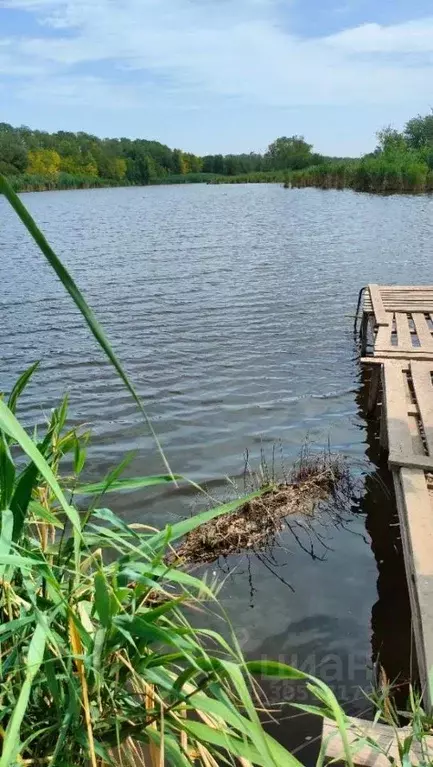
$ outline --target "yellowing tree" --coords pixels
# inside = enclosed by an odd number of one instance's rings
[[[187,173],[189,169],[189,166],[184,154],[180,149],[174,149],[173,152],[172,161],[173,173],[183,175]]]
[[[98,176],[98,169],[95,161],[92,160],[82,165],[80,172],[81,172],[82,174],[94,177]]]
[[[125,159],[121,158],[117,158],[114,162],[114,169],[115,176],[118,180],[122,180],[125,178],[127,167],[127,163]]]
[[[190,173],[198,173],[202,171],[203,164],[201,158],[196,156],[191,153],[187,153],[182,156],[186,163],[187,167],[185,172]]]
[[[98,176],[98,168],[96,162],[89,152],[85,157],[68,155],[61,158],[60,170],[66,173],[79,176],[85,175],[86,176],[94,177]]]
[[[28,161],[27,172],[30,174],[37,174],[53,176],[57,175],[60,169],[61,163],[60,155],[54,150],[44,149],[39,150],[29,151],[28,156]]]
[[[60,171],[71,174],[79,174],[81,171],[81,167],[79,162],[75,157],[71,156],[65,156],[61,158]]]

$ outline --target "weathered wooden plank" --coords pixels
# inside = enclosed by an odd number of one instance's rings
[[[388,302],[394,300],[415,300],[413,301],[430,300],[433,296],[433,291],[429,290],[424,292],[400,292],[384,293],[381,288],[379,288],[383,302]]]
[[[433,340],[431,326],[433,319],[433,286],[385,286],[369,285],[369,294],[377,328],[373,357],[361,357],[361,363],[372,365],[374,370],[381,370],[383,383],[381,435],[381,446],[389,451],[389,463],[392,470],[400,521],[406,571],[411,603],[412,616],[421,681],[427,707],[433,703],[433,497],[427,488],[426,472],[433,474],[433,387],[431,375],[433,368]],[[372,409],[376,399],[378,374],[373,375],[368,408]],[[366,761],[355,760],[356,764],[380,764],[377,754],[366,753]],[[407,371],[412,375],[413,389],[408,384]],[[326,751],[333,758],[337,758],[337,751]],[[416,334],[419,345],[413,346]],[[412,756],[411,764],[419,763]],[[395,332],[392,320],[395,312]],[[364,309],[370,306],[366,299]]]
[[[353,760],[358,767],[389,767],[391,758],[398,765],[401,761],[398,748],[399,742],[403,744],[404,740],[411,734],[409,726],[397,729],[385,724],[369,722],[358,718],[349,717],[349,726],[346,731],[349,744],[356,753]],[[332,720],[325,718],[323,722],[322,740],[325,744],[326,756],[332,759],[345,761],[343,744],[337,724]],[[423,758],[418,744],[414,742],[408,755],[411,765],[419,766]],[[364,745],[356,750],[356,745],[362,740],[368,739],[376,743],[383,753],[369,745]],[[425,749],[433,749],[433,737],[429,737],[424,740]]]
[[[381,355],[382,353],[398,355],[402,356],[407,359],[413,358],[418,359],[424,357],[428,359],[432,359],[433,351],[427,351],[422,349],[422,347],[402,346],[395,346],[391,345],[388,347],[384,346],[384,347],[375,346],[374,351],[374,355]]]
[[[427,290],[431,290],[433,294],[433,286],[419,285],[421,286],[411,285],[407,286],[407,285],[401,286],[403,285],[381,285],[380,288],[381,291],[394,291],[396,290],[420,292]]]
[[[404,468],[400,472],[400,477],[405,515],[400,524],[405,524],[410,548],[411,562],[413,570],[413,582],[418,606],[421,625],[414,627],[418,640],[417,644],[418,658],[422,671],[422,682],[426,686],[424,692],[430,706],[433,699],[433,540],[433,513],[432,504],[426,482],[424,471]]]
[[[395,352],[387,349],[375,350],[374,356],[364,356],[360,358],[361,364],[383,364],[387,359],[391,359],[405,361],[409,364],[408,354],[397,349],[397,347],[390,347],[396,349]],[[433,360],[433,353],[429,353],[421,351],[416,352],[415,348],[415,354],[410,356],[415,356],[417,360],[424,361]]]
[[[384,291],[381,285],[379,288],[381,292],[383,299],[388,298],[395,296],[412,297],[417,298],[425,296],[433,296],[433,289],[428,289],[421,291],[410,291],[402,290]]]
[[[393,360],[388,362],[384,366],[384,397],[386,409],[386,418],[388,441],[388,449],[390,454],[397,458],[412,458],[413,453],[412,446],[412,441],[407,418],[407,410],[408,404],[405,394],[403,376],[402,363]]]
[[[413,312],[412,315],[417,335],[421,346],[424,350],[429,351],[429,350],[433,351],[433,339],[429,327],[428,327],[424,313],[417,313]]]
[[[431,375],[432,363],[411,361],[411,371],[415,394],[425,435],[428,451],[433,461],[433,389]]]
[[[404,455],[400,453],[392,453],[390,450],[388,458],[388,463],[391,468],[401,467],[413,469],[421,469],[429,472],[433,472],[433,458],[427,455],[415,454],[415,453]]]
[[[374,343],[375,353],[377,349],[392,349],[391,340],[392,318],[389,324],[379,326],[377,332]]]
[[[407,418],[409,431],[411,436],[412,446],[412,450],[415,458],[421,457],[422,458],[426,457],[425,453],[426,453],[420,429],[420,421],[417,415],[409,415],[408,413]]]
[[[403,301],[399,303],[395,301],[390,301],[389,304],[384,304],[385,310],[387,312],[421,312],[424,314],[429,314],[432,310],[433,305],[433,301],[416,303],[412,301]]]
[[[406,313],[399,312],[395,314],[397,334],[398,348],[401,349],[413,349],[412,345],[408,322],[408,318]]]
[[[430,313],[432,310],[433,305],[433,301],[422,301],[418,302],[410,301],[396,301],[395,300],[388,302],[384,302],[384,307],[386,312],[395,311],[407,311],[405,312],[416,311]]]
[[[389,358],[385,353],[382,357],[376,356],[365,356],[360,358],[361,364],[372,365],[381,365],[385,364]],[[397,360],[401,362],[403,366],[403,370],[410,370],[410,361],[404,356],[400,361],[397,356]]]
[[[406,576],[410,600],[413,632],[415,638],[416,650],[420,680],[424,692],[428,708],[431,704],[429,685],[427,681],[429,676],[427,671],[422,630],[422,619],[417,590],[415,585],[416,581],[414,570],[413,553],[407,516],[407,510],[401,480],[401,469],[395,469],[392,474],[393,478],[399,520]]]
[[[381,286],[379,286],[382,296],[382,298],[388,298],[391,296],[412,296],[416,297],[425,296],[429,296],[433,295],[433,289],[429,288],[422,290],[412,291],[414,290],[395,289],[391,291],[387,291]]]
[[[418,303],[422,302],[429,301],[433,298],[433,293],[429,293],[423,294],[418,294],[411,295],[407,294],[396,294],[382,295],[382,300],[384,304],[386,304],[394,301],[397,302],[413,302]]]
[[[380,292],[379,286],[375,284],[371,284],[368,286],[374,311],[377,326],[378,325],[389,325],[389,318],[386,313],[383,305],[382,298]]]

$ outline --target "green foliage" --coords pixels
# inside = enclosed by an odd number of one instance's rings
[[[269,168],[279,170],[290,169],[294,170],[314,164],[314,160],[312,154],[312,146],[305,141],[303,136],[296,136],[288,137],[282,137],[277,139],[271,143],[265,156],[265,160]]]
[[[326,188],[347,186],[364,191],[383,192],[406,191],[427,191],[432,189],[431,173],[433,166],[433,114],[410,119],[401,133],[389,125],[377,133],[378,145],[375,152],[360,159],[356,173],[353,159],[329,158],[313,152],[313,147],[301,136],[280,137],[271,143],[264,154],[252,153],[199,156],[152,141],[126,138],[102,138],[83,132],[58,131],[52,134],[23,126],[15,128],[6,123],[0,123],[0,171],[12,179],[15,191],[113,186],[125,184],[144,185],[159,183],[199,183],[205,181],[237,183],[253,183],[285,181],[294,186],[318,185]]]
[[[425,116],[418,115],[418,116],[408,121],[405,127],[405,137],[409,147],[414,149],[433,148],[433,112]]]
[[[27,165],[27,151],[24,143],[20,137],[15,135],[13,131],[8,129],[9,126],[3,127],[7,124],[2,123],[0,126],[0,173],[8,175],[13,175],[23,173]]]
[[[57,151],[49,149],[42,149],[38,150],[31,150],[28,154],[28,160],[27,173],[31,175],[33,174],[37,174],[49,176],[57,176],[61,166],[61,158]]]
[[[378,146],[377,153],[383,153],[389,156],[395,155],[402,152],[405,152],[407,148],[407,143],[404,135],[399,132],[391,126],[388,126],[377,132]]]
[[[154,179],[154,183],[173,184],[207,183],[212,182],[216,178],[215,174],[211,173],[206,173],[202,172],[198,173],[189,172],[188,174],[182,175],[169,174],[162,179]]]
[[[223,183],[234,184],[257,183],[268,183],[283,182],[287,175],[287,171],[283,170],[271,170],[267,171],[258,171],[240,174],[239,175],[219,176],[213,178],[209,183],[225,184]]]
[[[59,172],[59,174],[55,177],[38,174],[22,174],[8,177],[11,186],[15,192],[38,191],[47,191],[57,189],[65,190],[70,189],[100,188],[119,185],[112,179],[106,179],[84,175],[75,175],[63,172]],[[125,181],[119,183],[124,186]]]
[[[34,131],[24,126],[15,128],[5,123],[0,123],[0,170],[9,177],[19,176],[14,184],[16,190],[64,188],[81,188],[122,184],[148,184],[163,179],[167,174],[178,173],[184,174],[201,172],[202,160],[191,153],[186,154],[178,150],[172,150],[159,142],[140,139],[132,140],[127,138],[113,139],[104,139],[82,132],[75,133],[63,131],[51,134],[41,131]]]
[[[231,645],[216,633],[188,623],[184,607],[210,603],[218,611],[214,588],[168,563],[169,544],[182,534],[186,523],[180,523],[158,535],[130,528],[107,509],[94,510],[80,517],[60,488],[62,462],[84,442],[78,433],[65,428],[66,408],[55,410],[39,446],[26,434],[9,408],[0,402],[0,439],[17,455],[20,448],[30,461],[26,466],[21,458],[10,487],[3,471],[0,482],[3,500],[0,561],[2,580],[0,599],[2,657],[6,659],[0,674],[0,693],[4,702],[1,714],[3,743],[0,767],[10,767],[25,758],[57,765],[113,764],[115,747],[130,747],[131,739],[148,746],[163,739],[170,764],[190,764],[189,752],[199,753],[203,761],[232,752],[261,765],[278,765],[282,754],[288,766],[300,764],[263,731],[246,685],[250,676],[234,641]],[[7,510],[6,495],[14,496],[25,478],[28,503],[20,510],[18,534],[12,537],[13,512]],[[189,529],[198,526],[212,514],[229,513],[231,504],[187,520]],[[142,486],[168,481],[165,477],[143,479]],[[76,485],[79,478],[76,472],[67,482]],[[293,678],[304,678],[303,673],[292,670]],[[65,519],[69,519],[73,526],[67,529]],[[55,536],[54,525],[61,531]]]
[[[133,158],[128,158],[127,163],[127,168],[126,173],[128,180],[135,184],[146,185],[150,184],[158,178],[157,166],[153,158],[148,154],[140,151],[136,151]]]

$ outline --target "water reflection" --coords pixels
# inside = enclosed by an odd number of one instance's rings
[[[409,681],[417,681],[416,661],[412,644],[410,604],[406,578],[399,522],[391,473],[388,468],[386,457],[380,452],[379,431],[379,419],[373,415],[366,418],[367,442],[367,456],[376,469],[366,477],[365,490],[362,506],[366,516],[366,527],[371,539],[371,547],[377,563],[378,575],[377,584],[378,598],[372,608],[372,661],[376,668],[382,667],[388,680],[394,684],[396,703],[400,708],[404,708],[407,698]],[[360,384],[357,400],[360,412],[365,413],[371,372],[365,368],[360,375]]]

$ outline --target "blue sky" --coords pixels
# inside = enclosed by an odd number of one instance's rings
[[[358,155],[375,147],[375,131],[389,122],[399,128],[414,114],[428,112],[433,103],[433,4],[429,0],[0,0],[0,120],[48,130],[84,130],[98,135],[154,138],[197,154],[262,150],[278,135],[303,134],[318,150],[328,154]]]

